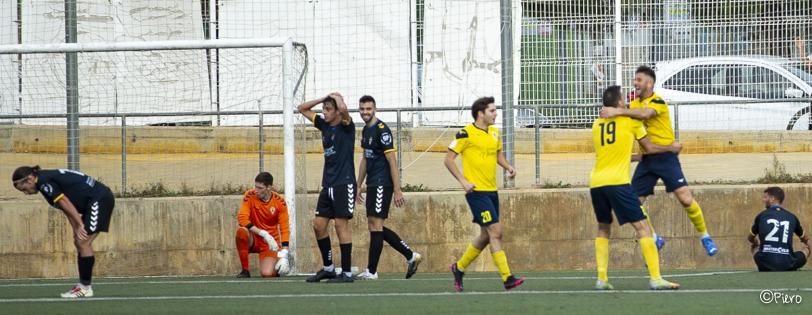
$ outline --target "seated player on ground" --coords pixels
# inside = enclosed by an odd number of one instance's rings
[[[272,191],[273,177],[269,172],[260,172],[255,179],[255,188],[246,192],[237,216],[239,227],[236,233],[236,246],[242,267],[242,271],[236,276],[240,278],[250,278],[248,257],[250,253],[259,253],[260,269],[262,277],[275,277],[289,273],[288,250],[290,233],[288,211],[286,204],[282,195]],[[281,251],[280,246],[276,240],[281,240]]]
[[[764,192],[762,198],[766,208],[755,219],[748,239],[751,243],[751,252],[759,271],[794,271],[804,266],[810,253],[809,238],[805,234],[796,216],[782,206],[785,195],[783,190],[778,187],[769,187]],[[802,242],[797,252],[793,250],[793,240],[792,233],[796,234]]]

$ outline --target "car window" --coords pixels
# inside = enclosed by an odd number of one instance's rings
[[[729,66],[725,65],[696,65],[684,69],[667,80],[663,85],[664,88],[685,92],[726,96],[731,96],[735,95],[735,85],[731,84],[730,79],[730,72],[732,72]]]
[[[748,65],[741,65],[739,68],[739,75],[737,76],[738,96],[741,97],[761,99],[780,99],[785,98],[785,91],[789,88],[797,88],[796,85],[780,74],[770,69],[758,66]]]

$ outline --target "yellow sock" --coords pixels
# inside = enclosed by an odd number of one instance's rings
[[[650,277],[652,280],[656,280],[661,279],[661,276],[659,266],[659,261],[658,252],[655,243],[654,239],[650,237],[639,238],[639,243],[645,260],[649,271]]]
[[[457,267],[460,271],[464,271],[480,254],[481,250],[476,248],[471,244],[469,244],[465,252],[462,257],[457,261]]]
[[[501,276],[503,282],[507,280],[507,279],[511,274],[510,270],[504,250],[500,250],[492,254],[493,259]]]
[[[653,234],[656,235],[651,219],[646,207],[641,205],[641,209],[645,216],[650,229]]]
[[[595,253],[597,264],[598,280],[604,282],[608,282],[608,273],[609,239],[601,237],[597,237],[595,240]]]
[[[693,201],[689,207],[685,208],[686,213],[698,232],[701,234],[703,234],[707,232],[706,226],[702,210],[696,201]]]

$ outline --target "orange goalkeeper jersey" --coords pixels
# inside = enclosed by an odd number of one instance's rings
[[[289,241],[290,233],[288,210],[285,202],[283,196],[273,191],[271,198],[266,202],[262,201],[257,195],[254,188],[246,192],[237,216],[239,226],[247,227],[250,223],[260,229],[268,231],[280,245],[286,246]]]

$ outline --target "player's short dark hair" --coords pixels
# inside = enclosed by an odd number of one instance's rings
[[[778,203],[783,203],[785,196],[784,190],[779,187],[773,186],[774,187],[769,187],[763,191],[765,193],[775,198],[780,202]]]
[[[636,69],[635,74],[640,73],[642,73],[650,77],[656,82],[656,74],[654,70],[650,67],[643,65],[641,65]]]
[[[621,87],[617,85],[612,85],[605,89],[603,93],[602,98],[603,106],[610,107],[616,107],[620,100],[621,101],[623,97]]]
[[[333,109],[337,109],[337,105],[336,100],[331,96],[327,96],[322,103],[325,107],[329,105],[333,107]]]
[[[371,102],[375,108],[377,105],[375,100],[372,96],[368,95],[364,95],[359,99],[359,103],[362,103]]]
[[[268,172],[260,172],[255,178],[255,182],[263,183],[264,185],[268,186],[268,187],[273,185],[273,176]]]
[[[12,177],[12,181],[16,181],[24,178],[30,175],[38,175],[39,171],[41,170],[40,166],[36,165],[34,166],[21,166],[16,169],[13,173]]]
[[[495,103],[495,101],[494,97],[482,97],[474,101],[471,108],[471,113],[474,120],[476,120],[478,112],[484,112],[487,108],[489,104]]]

